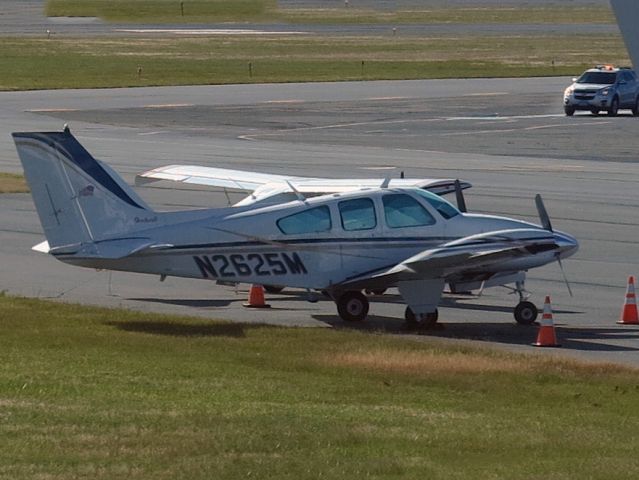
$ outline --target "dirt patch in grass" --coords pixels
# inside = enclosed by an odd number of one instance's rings
[[[30,191],[23,176],[16,174],[0,173],[0,194],[5,193],[26,193]]]

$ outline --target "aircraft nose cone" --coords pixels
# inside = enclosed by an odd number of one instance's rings
[[[559,248],[559,252],[560,258],[566,258],[575,254],[578,250],[579,244],[576,238],[571,235],[567,234],[563,232],[555,232],[555,236],[556,242]]]

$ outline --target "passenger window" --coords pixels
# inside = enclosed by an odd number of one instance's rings
[[[277,225],[281,232],[289,235],[322,232],[331,230],[331,225],[330,211],[327,206],[320,206],[291,215],[282,218],[277,221]]]
[[[435,219],[431,215],[416,199],[406,194],[393,194],[383,196],[384,213],[387,225],[391,228],[395,228],[410,227],[432,225],[436,223]]]
[[[339,202],[339,208],[341,219],[342,227],[347,231],[366,230],[375,228],[377,223],[374,205],[371,199],[367,198],[356,199]]]

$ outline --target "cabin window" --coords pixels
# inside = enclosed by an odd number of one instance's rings
[[[422,197],[433,207],[446,219],[452,218],[460,214],[459,210],[445,199],[431,192],[430,192],[421,189],[414,191]]]
[[[349,200],[339,202],[339,208],[343,230],[349,231],[353,231],[374,229],[377,224],[374,205],[372,200],[368,198],[361,198],[357,199]]]
[[[383,196],[384,213],[387,225],[392,228],[414,227],[432,225],[436,223],[433,217],[416,199],[409,195],[405,194],[392,194]]]
[[[277,221],[277,225],[281,232],[285,234],[291,235],[322,232],[329,231],[332,225],[331,222],[330,211],[327,206],[321,206],[299,212],[282,218]]]

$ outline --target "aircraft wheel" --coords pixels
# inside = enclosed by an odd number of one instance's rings
[[[433,312],[428,313],[419,315],[415,315],[411,308],[407,305],[405,312],[405,319],[407,326],[411,328],[420,327],[428,328],[432,327],[437,323],[438,319],[438,311],[437,309]]]
[[[514,316],[517,323],[524,325],[529,325],[535,322],[538,315],[538,310],[536,306],[532,303],[527,301],[522,301],[515,307],[514,312]]]
[[[358,291],[349,291],[342,294],[336,302],[338,313],[343,320],[349,322],[356,322],[363,321],[367,316],[369,309],[369,303],[365,295]]]
[[[284,286],[272,285],[264,285],[264,290],[268,293],[276,294],[282,292],[285,287]]]

